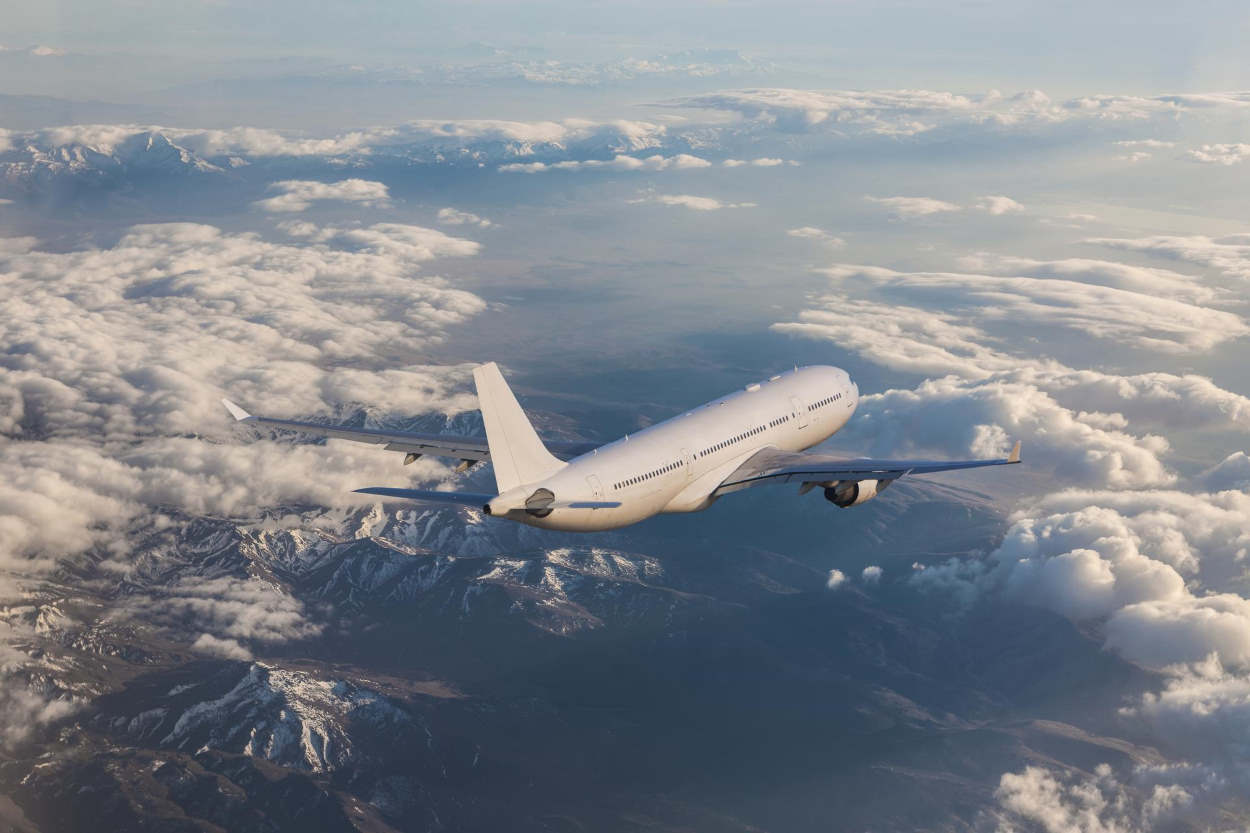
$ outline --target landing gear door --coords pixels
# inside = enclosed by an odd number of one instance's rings
[[[603,489],[600,479],[595,475],[591,475],[587,477],[587,482],[591,489],[594,500],[603,498]]]
[[[802,428],[808,426],[808,412],[806,404],[797,397],[792,396],[790,399],[792,406],[792,414],[795,419],[797,427]]]

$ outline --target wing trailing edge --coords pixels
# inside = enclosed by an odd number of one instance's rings
[[[745,461],[721,482],[713,494],[720,495],[770,482],[798,482],[802,484],[814,484],[838,481],[891,480],[910,474],[924,474],[1020,463],[1021,443],[1017,440],[1007,458],[941,461],[928,460],[845,458],[832,455],[782,451],[774,448],[763,449]]]
[[[368,487],[354,490],[356,493],[388,497],[427,503],[446,503],[470,506],[480,509],[496,496],[490,494],[407,489],[384,487]]]

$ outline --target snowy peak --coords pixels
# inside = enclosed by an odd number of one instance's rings
[[[197,157],[194,153],[176,144],[160,132],[147,131],[130,136],[118,145],[113,155],[123,166],[130,170],[159,171],[172,174],[198,172],[221,172],[221,168]]]
[[[135,738],[191,754],[209,750],[241,754],[298,770],[328,773],[355,764],[363,753],[360,739],[379,736],[425,738],[424,725],[396,702],[383,695],[345,680],[322,679],[309,673],[255,663],[246,666],[232,663],[200,682],[171,686],[164,694],[129,698],[144,705],[141,711],[126,710],[109,720],[110,728]]]
[[[70,183],[79,185],[116,187],[139,177],[182,177],[223,172],[221,168],[201,158],[157,131],[139,131],[111,145],[110,140],[65,141],[46,132],[27,135],[24,141],[8,152],[0,155],[0,168],[7,183],[32,193],[46,187]]]

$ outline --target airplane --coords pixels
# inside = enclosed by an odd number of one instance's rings
[[[541,440],[494,362],[477,366],[473,371],[486,437],[426,434],[379,429],[339,427],[252,415],[226,398],[221,401],[237,421],[322,436],[383,445],[385,450],[404,452],[406,465],[426,454],[459,459],[458,472],[487,459],[493,464],[497,494],[380,487],[361,488],[358,493],[421,502],[469,506],[493,518],[503,518],[546,529],[587,532],[622,528],[661,513],[695,512],[708,508],[723,495],[767,483],[798,483],[800,495],[820,486],[826,499],[840,507],[857,506],[875,497],[898,478],[908,475],[1020,463],[1019,440],[1006,458],[952,461],[852,458],[804,451],[824,441],[846,425],[859,405],[859,389],[845,370],[828,366],[810,366],[779,374],[602,446]]]

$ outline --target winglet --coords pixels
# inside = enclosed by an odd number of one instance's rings
[[[220,400],[236,421],[243,421],[252,418],[250,414],[238,405],[228,399],[224,398]]]
[[[1007,463],[1020,463],[1021,441],[1017,440],[1014,445],[1007,459]]]

